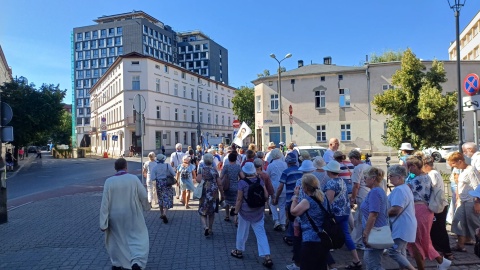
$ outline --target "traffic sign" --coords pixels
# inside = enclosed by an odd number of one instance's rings
[[[290,124],[293,124],[293,117],[291,114],[289,117]]]
[[[5,126],[11,121],[13,117],[13,113],[12,109],[10,105],[4,102],[1,102],[1,126]]]
[[[291,116],[293,112],[293,110],[292,105],[289,106],[289,112]]]
[[[237,119],[233,120],[233,124],[232,122],[233,128],[239,128],[240,126],[240,121]]]
[[[480,109],[480,95],[475,95],[473,96],[466,96],[462,98],[463,110],[464,111],[475,111],[479,109]]]
[[[463,85],[464,91],[467,95],[472,96],[477,94],[480,88],[479,77],[478,75],[474,73],[469,73],[465,78],[463,82]]]
[[[100,126],[100,131],[104,132],[107,131],[107,126],[105,122],[102,122]]]

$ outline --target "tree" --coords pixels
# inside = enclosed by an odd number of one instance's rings
[[[254,124],[255,118],[255,114],[254,109],[255,105],[254,98],[254,89],[246,86],[243,86],[235,91],[235,95],[232,100],[233,106],[233,112],[237,115],[240,122],[244,122],[250,126]]]
[[[13,111],[13,117],[9,125],[14,127],[14,140],[13,144],[17,146],[25,146],[31,143],[42,145],[46,144],[49,137],[52,133],[59,126],[61,117],[64,110],[61,102],[65,95],[66,90],[60,90],[58,85],[44,84],[37,89],[34,84],[26,84],[19,81],[12,81],[1,86],[1,100],[11,106]]]
[[[266,69],[262,72],[264,73],[261,73],[257,74],[258,79],[259,78],[266,77],[270,76],[270,71],[267,69]]]
[[[370,58],[369,62],[372,63],[390,62],[395,61],[401,61],[402,57],[403,57],[404,51],[398,50],[400,51],[387,50],[382,53],[384,54],[378,55],[376,53],[372,53],[370,56]]]
[[[71,144],[71,136],[72,118],[71,114],[68,111],[64,110],[61,115],[60,122],[58,126],[52,132],[50,137],[55,145],[60,144],[72,145]]]
[[[387,90],[382,94],[375,95],[373,102],[377,113],[389,116],[387,120],[387,134],[383,136],[385,146],[397,147],[403,142],[410,142],[414,148],[419,149],[425,147],[437,147],[451,143],[457,139],[456,128],[458,124],[456,110],[457,94],[453,92],[442,94],[442,88],[440,84],[446,82],[446,75],[443,64],[434,59],[430,71],[424,72],[425,67],[409,48],[404,52],[401,62],[401,69],[397,70],[392,77],[392,83],[396,89]]]

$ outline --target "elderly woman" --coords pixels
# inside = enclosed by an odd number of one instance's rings
[[[475,235],[475,229],[480,227],[480,221],[479,217],[480,211],[480,204],[476,202],[469,192],[475,190],[479,185],[480,175],[476,168],[466,163],[464,155],[458,152],[455,152],[449,156],[447,160],[451,167],[462,170],[458,177],[457,194],[457,208],[455,212],[452,224],[452,232],[458,235],[458,240],[457,245],[453,250],[460,251],[466,251],[464,246],[467,238],[469,237],[473,239]]]
[[[230,221],[229,213],[230,207],[234,207],[236,202],[239,177],[241,170],[241,166],[237,162],[237,152],[233,152],[228,155],[228,163],[225,164],[222,169],[221,174],[222,183],[229,180],[229,188],[226,190],[224,190],[225,194],[225,201],[226,205],[225,210],[226,216],[224,219],[226,222]],[[235,224],[237,224],[237,220],[234,220]]]
[[[301,255],[300,261],[301,269],[313,269],[327,270],[327,257],[329,253],[329,250],[323,246],[320,239],[311,224],[313,221],[318,230],[322,230],[323,221],[325,217],[325,213],[320,206],[321,203],[326,210],[328,207],[328,202],[325,200],[324,195],[320,188],[318,179],[313,174],[303,174],[301,181],[301,186],[295,188],[292,200],[291,210],[292,215],[299,216],[300,220],[302,234]],[[301,190],[306,196],[299,198],[300,192]]]
[[[166,181],[167,175],[175,176],[175,172],[171,165],[165,162],[166,156],[162,154],[158,154],[156,158],[157,158],[157,165],[153,171],[153,177],[156,181],[158,201],[160,209],[160,217],[165,224],[168,223],[167,212],[168,209],[173,208],[173,197],[175,192],[172,186],[167,185]]]
[[[348,196],[347,187],[343,179],[338,176],[342,172],[340,163],[332,159],[323,169],[327,172],[329,179],[324,189],[324,191],[329,202],[332,206],[332,211],[335,216],[336,221],[340,224],[344,233],[346,246],[351,253],[353,258],[352,264],[348,265],[345,269],[362,269],[362,264],[357,253],[355,244],[352,239],[349,230],[349,224],[348,224],[350,212],[350,205],[348,201]]]
[[[311,173],[317,178],[319,182],[319,186],[320,190],[323,190],[328,180],[329,179],[327,174],[323,168],[326,164],[323,158],[324,157],[318,156],[313,160],[313,165],[316,169]]]
[[[392,165],[388,170],[388,175],[391,184],[395,187],[389,195],[388,200],[390,207],[387,213],[390,218],[390,222],[392,231],[392,235],[395,245],[388,250],[389,256],[398,263],[400,269],[406,269],[413,270],[415,269],[406,257],[406,249],[407,243],[411,243],[415,242],[417,222],[415,216],[414,201],[413,194],[409,186],[405,184],[405,179],[407,176],[407,171],[404,165]]]
[[[387,198],[384,190],[380,186],[381,183],[384,177],[384,171],[375,167],[371,167],[364,171],[365,184],[370,190],[360,206],[360,211],[362,212],[363,222],[363,231],[362,236],[365,247],[364,255],[364,259],[367,269],[375,270],[379,270],[383,269],[381,265],[381,260],[383,249],[377,249],[369,247],[369,235],[373,227],[382,227],[387,225]]]
[[[414,150],[410,143],[402,143],[400,148],[399,149],[401,153],[401,155],[399,159],[399,164],[406,167],[407,163],[406,159],[413,154]]]
[[[277,198],[278,202],[275,206],[273,203],[277,191],[280,184],[280,179],[282,174],[287,168],[287,164],[282,161],[283,153],[278,149],[273,149],[270,153],[271,158],[272,158],[271,162],[268,166],[266,171],[269,176],[273,186],[275,192],[270,198],[269,205],[272,212],[272,216],[274,224],[274,229],[280,231],[285,231],[286,219],[285,205],[286,203],[286,189],[283,189],[281,195]]]
[[[412,254],[419,270],[425,269],[425,258],[429,258],[431,260],[435,259],[438,264],[438,269],[448,269],[451,263],[451,261],[439,255],[439,254],[433,247],[430,236],[430,232],[433,221],[433,213],[428,208],[428,202],[430,197],[432,182],[429,176],[422,171],[423,163],[422,158],[415,156],[409,156],[406,160],[407,167],[415,177],[407,179],[407,185],[411,188],[414,197],[415,215],[417,222],[417,226],[415,243],[409,243],[407,247],[410,254]]]
[[[446,218],[448,210],[448,205],[446,205],[444,209],[441,213],[434,213],[434,219],[430,233],[432,243],[435,249],[443,255],[446,259],[453,260],[453,254],[450,245],[449,238],[446,226]],[[424,172],[428,174],[432,182],[432,186],[437,187],[445,194],[445,191],[443,179],[439,172],[433,169],[434,164],[434,160],[432,156],[427,156],[423,158],[424,164],[422,168]]]
[[[181,195],[181,200],[185,205],[185,209],[189,209],[190,192],[194,191],[195,187],[193,183],[193,179],[197,177],[196,176],[195,165],[190,163],[191,157],[188,155],[184,155],[182,159],[182,163],[177,168],[177,172],[176,177],[177,181],[177,185],[180,185]]]
[[[214,167],[214,159],[213,155],[208,153],[203,156],[203,166],[199,168],[196,180],[199,184],[202,181],[204,181],[202,193],[202,196],[199,201],[199,205],[198,212],[201,218],[202,225],[204,229],[204,234],[206,237],[213,234],[212,228],[214,220],[215,212],[217,205],[218,195],[219,191],[221,195],[221,200],[224,200],[224,193],[221,181],[219,175],[217,171]]]
[[[152,173],[154,169],[157,164],[155,160],[155,153],[151,151],[148,155],[149,160],[144,163],[143,168],[143,172],[144,176],[146,179],[147,192],[148,198],[149,203],[152,205],[158,204],[158,200],[156,192],[156,183],[155,179],[152,179]]]
[[[245,199],[248,194],[249,186],[254,183],[258,183],[263,187],[265,202],[267,199],[267,190],[263,181],[260,177],[257,176],[255,167],[252,162],[248,162],[243,166],[242,170],[245,175],[245,178],[241,179],[238,185],[237,199],[235,209],[235,214],[238,215],[238,226],[236,238],[236,249],[231,251],[231,256],[238,258],[243,258],[243,253],[245,250],[245,244],[248,238],[249,233],[249,229],[251,226],[257,239],[257,245],[259,256],[264,257],[263,265],[269,268],[274,265],[270,256],[270,249],[264,226],[264,215],[265,207],[264,205],[259,207],[251,208]]]

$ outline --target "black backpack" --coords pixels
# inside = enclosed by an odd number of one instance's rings
[[[309,221],[312,227],[317,234],[321,240],[322,245],[328,249],[339,249],[344,245],[345,241],[345,236],[343,231],[340,225],[336,222],[334,214],[330,211],[330,204],[327,200],[328,210],[314,197],[311,197],[320,207],[325,213],[325,217],[322,226],[322,231],[319,231],[318,227],[315,224],[312,219],[309,215],[307,210],[306,214]]]
[[[265,206],[265,192],[263,187],[260,183],[260,180],[257,176],[257,181],[253,182],[246,178],[242,180],[246,181],[249,186],[248,189],[246,198],[244,195],[244,198],[250,208],[256,208],[260,207]]]

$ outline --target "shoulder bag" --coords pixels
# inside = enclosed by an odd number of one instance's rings
[[[373,248],[376,249],[386,249],[392,247],[394,244],[391,231],[390,226],[388,223],[387,225],[380,227],[373,227],[370,232],[368,236],[368,245]],[[385,212],[387,217],[388,217],[387,210],[387,204],[385,207]]]
[[[223,175],[222,176],[221,183],[222,181],[222,186],[224,191],[228,191],[230,188],[230,179],[228,173],[228,166],[224,167],[225,169],[225,171]]]
[[[167,169],[166,184],[168,186],[172,186],[176,184],[177,183],[177,179],[176,181],[175,176],[170,174],[169,168],[169,164],[165,164],[167,165]]]
[[[308,210],[305,212],[313,230],[315,231],[320,239],[323,246],[328,249],[339,249],[344,245],[345,241],[345,236],[341,227],[340,224],[337,223],[333,214],[330,210],[330,204],[327,198],[325,198],[327,201],[328,211],[315,197],[311,197],[320,207],[325,213],[325,217],[323,221],[322,228],[321,232],[308,213]]]
[[[204,180],[200,180],[202,181],[195,187],[193,194],[193,199],[196,199],[197,200],[201,198],[203,193]]]

